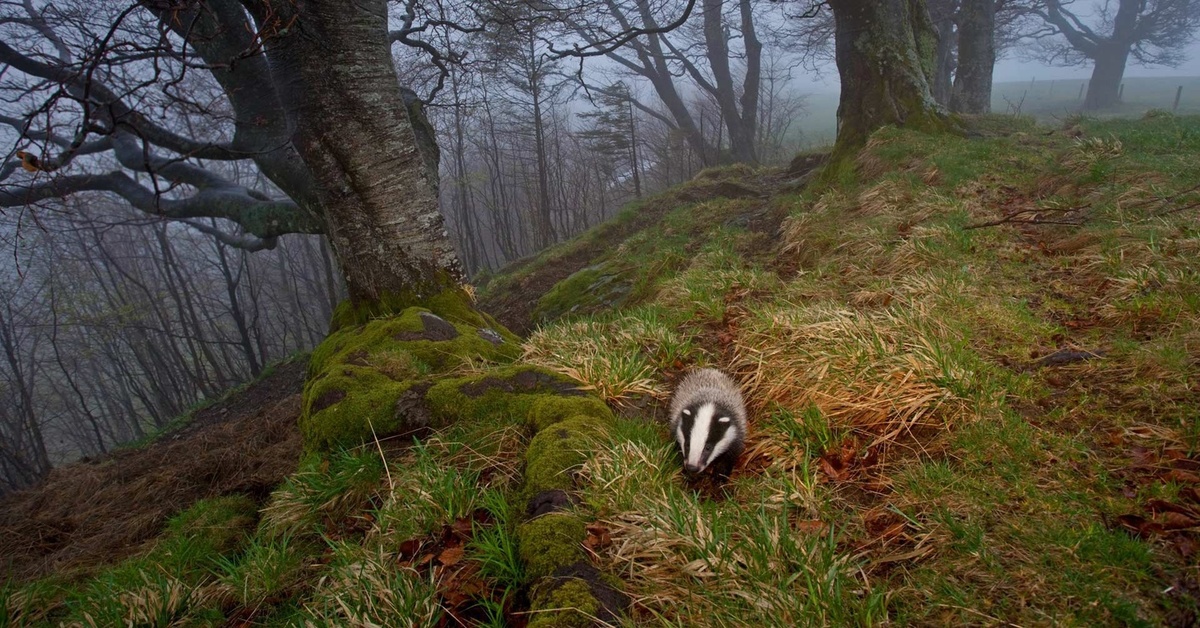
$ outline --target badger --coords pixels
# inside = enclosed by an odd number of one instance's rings
[[[745,407],[738,385],[728,376],[719,370],[707,368],[689,372],[676,388],[670,407],[670,428],[681,449],[685,471],[691,474],[698,474],[711,467],[719,477],[728,477],[736,460],[744,449],[747,430],[747,419]]]

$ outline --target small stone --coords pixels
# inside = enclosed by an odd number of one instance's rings
[[[494,345],[498,346],[504,343],[503,337],[495,331],[489,328],[481,328],[476,331],[480,337]]]

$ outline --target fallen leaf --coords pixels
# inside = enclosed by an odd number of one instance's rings
[[[1162,515],[1160,521],[1164,530],[1178,530],[1192,528],[1200,525],[1200,520],[1184,514],[1176,512],[1167,512]]]
[[[1176,482],[1193,484],[1200,483],[1200,476],[1189,472],[1177,469],[1173,469],[1164,475],[1165,479]]]
[[[1144,447],[1133,447],[1130,451],[1134,467],[1144,467],[1153,466],[1158,463],[1158,456],[1156,452]]]
[[[612,545],[612,541],[610,531],[607,527],[596,525],[592,525],[586,527],[587,533],[587,537],[584,542],[586,546],[593,550],[603,549]]]
[[[1132,514],[1126,514],[1116,517],[1117,521],[1128,531],[1140,538],[1146,539],[1153,535],[1160,534],[1163,532],[1163,526],[1155,521],[1148,520],[1141,516]]]
[[[1194,518],[1198,518],[1197,512],[1192,508],[1182,505],[1169,502],[1159,499],[1152,499],[1147,501],[1146,508],[1155,514],[1167,512],[1178,513]]]
[[[423,544],[424,539],[420,538],[413,538],[401,542],[399,546],[399,552],[401,560],[407,560],[412,558],[420,549]]]
[[[470,518],[460,518],[453,523],[452,528],[454,533],[464,540],[471,538],[473,529],[473,520]]]
[[[794,526],[798,532],[805,534],[819,534],[825,532],[827,526],[822,520],[800,520],[795,522]]]
[[[1171,538],[1172,545],[1180,554],[1184,559],[1189,559],[1196,554],[1197,544],[1195,540],[1187,534],[1174,534]]]
[[[453,565],[461,560],[464,554],[464,551],[462,547],[450,547],[443,550],[438,556],[438,561],[443,565],[448,566]]]

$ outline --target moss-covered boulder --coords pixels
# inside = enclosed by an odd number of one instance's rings
[[[442,379],[433,384],[425,396],[435,419],[440,422],[448,422],[463,417],[480,417],[501,414],[517,418],[525,418],[531,416],[535,407],[549,407],[564,399],[585,399],[585,394],[574,381],[544,368],[527,365],[514,365],[491,369],[483,375]]]
[[[311,354],[300,425],[308,450],[329,450],[336,447],[357,445],[371,438],[425,426],[411,421],[406,411],[411,404],[399,403],[406,392],[428,388],[427,378],[467,363],[482,360],[505,364],[520,356],[520,345],[514,336],[482,315],[470,315],[467,310],[445,307],[440,310],[447,316],[425,307],[412,306],[391,317],[373,319],[357,324],[347,324],[361,311],[353,310],[343,316],[344,321]]]

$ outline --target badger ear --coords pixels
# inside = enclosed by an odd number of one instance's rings
[[[726,424],[730,422],[732,418],[725,416],[718,418],[718,422],[722,424]]]
[[[685,408],[685,409],[682,410],[682,414],[685,416],[692,416],[692,414],[691,410]]]

